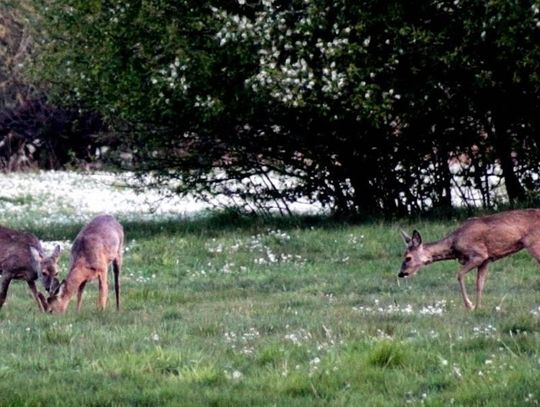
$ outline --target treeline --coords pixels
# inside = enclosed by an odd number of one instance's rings
[[[540,114],[540,10],[538,1],[338,1],[175,1],[29,0],[24,16],[36,40],[32,58],[32,81],[63,106],[97,113],[115,133],[114,143],[130,154],[130,167],[144,174],[153,173],[152,183],[174,182],[178,193],[194,192],[203,197],[225,192],[235,204],[263,212],[274,206],[286,214],[290,202],[305,195],[341,214],[402,214],[458,205],[493,207],[505,202],[516,204],[535,200],[540,190],[540,152],[538,147]]]
[[[0,4],[0,170],[8,172],[35,169],[58,169],[67,166],[86,167],[96,162],[96,150],[109,143],[100,136],[106,128],[98,112],[83,112],[75,105],[55,105],[49,102],[45,88],[40,88],[33,85],[25,70],[29,66],[36,39],[33,35],[31,24],[23,17],[31,10],[23,0],[14,7],[8,2]]]

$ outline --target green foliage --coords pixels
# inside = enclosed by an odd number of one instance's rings
[[[369,358],[369,362],[371,365],[378,366],[383,368],[402,367],[406,364],[407,360],[406,351],[407,347],[403,344],[387,341],[378,344],[373,350]]]
[[[540,189],[537,140],[540,103],[540,14],[537,1],[514,2],[509,0],[460,2],[435,0],[421,3],[409,1],[365,2],[342,0],[331,3],[317,0],[285,2],[269,1],[132,1],[34,0],[39,42],[34,72],[61,100],[100,111],[120,133],[121,142],[132,149],[135,169],[156,174],[155,184],[176,180],[177,193],[191,191],[202,197],[223,192],[233,198],[227,204],[265,213],[271,205],[287,214],[288,203],[303,195],[344,214],[379,212],[405,213],[452,207],[457,195],[465,204],[492,208],[503,201],[524,202],[535,197]]]

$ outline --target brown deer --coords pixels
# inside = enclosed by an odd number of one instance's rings
[[[6,299],[9,286],[12,280],[25,280],[31,292],[38,304],[40,310],[45,311],[46,305],[45,297],[36,288],[35,280],[39,278],[47,292],[52,292],[58,287],[57,270],[57,264],[60,253],[60,246],[56,246],[51,256],[46,256],[44,251],[38,238],[30,233],[15,230],[0,226],[0,271],[2,275],[0,286],[0,308],[2,307]]]
[[[124,234],[122,227],[115,218],[109,215],[100,215],[87,224],[78,234],[72,246],[69,270],[67,277],[60,285],[54,294],[47,299],[49,312],[65,312],[71,298],[77,291],[77,311],[80,311],[82,295],[87,282],[97,278],[99,285],[99,307],[105,310],[108,292],[108,268],[112,261],[114,275],[116,302],[116,307],[119,311],[120,303],[119,294],[120,296],[119,275],[121,270]]]
[[[474,308],[480,307],[489,262],[508,256],[525,248],[540,263],[540,209],[525,209],[508,211],[482,217],[468,219],[454,231],[441,240],[423,244],[421,236],[415,229],[411,237],[402,232],[407,248],[404,255],[404,259],[398,277],[407,277],[413,275],[423,266],[441,260],[457,259],[462,266],[458,272],[457,277],[465,305],[469,309],[473,309],[473,305],[467,294],[464,281],[465,274],[477,267],[476,292],[476,304]]]

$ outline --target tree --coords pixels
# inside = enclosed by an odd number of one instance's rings
[[[536,140],[538,125],[538,30],[538,9],[532,1],[518,4],[504,0],[468,3],[437,1],[420,3],[409,1],[369,2],[308,0],[287,2],[274,0],[213,2],[132,0],[128,1],[32,0],[38,13],[33,24],[41,30],[42,42],[35,65],[38,76],[61,100],[100,112],[117,131],[125,145],[133,151],[135,168],[142,175],[152,172],[155,183],[175,181],[178,193],[194,192],[203,197],[225,191],[231,202],[266,211],[269,201],[285,214],[291,201],[306,195],[342,214],[405,213],[453,205],[457,190],[468,203],[493,206],[497,200],[496,179],[503,177],[510,201],[520,201],[538,190]]]

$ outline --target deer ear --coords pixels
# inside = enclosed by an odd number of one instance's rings
[[[418,231],[414,230],[412,235],[411,244],[413,247],[417,247],[421,245],[422,243],[422,239],[420,234]]]
[[[401,235],[406,245],[408,246],[411,241],[411,238],[405,231],[401,230]]]
[[[60,281],[55,277],[54,277],[51,283],[49,290],[49,295],[57,295],[60,287]]]
[[[60,254],[61,250],[60,246],[58,245],[57,244],[51,256],[51,258],[55,261],[57,260]]]
[[[49,300],[53,297],[54,297],[58,296],[63,289],[65,285],[65,279],[60,283],[59,284],[57,279],[54,280],[56,280],[55,282],[56,284],[54,288],[54,291],[50,294],[49,299]]]
[[[38,250],[34,247],[30,246],[30,248],[29,249],[32,257],[37,263],[41,263],[42,258]]]

